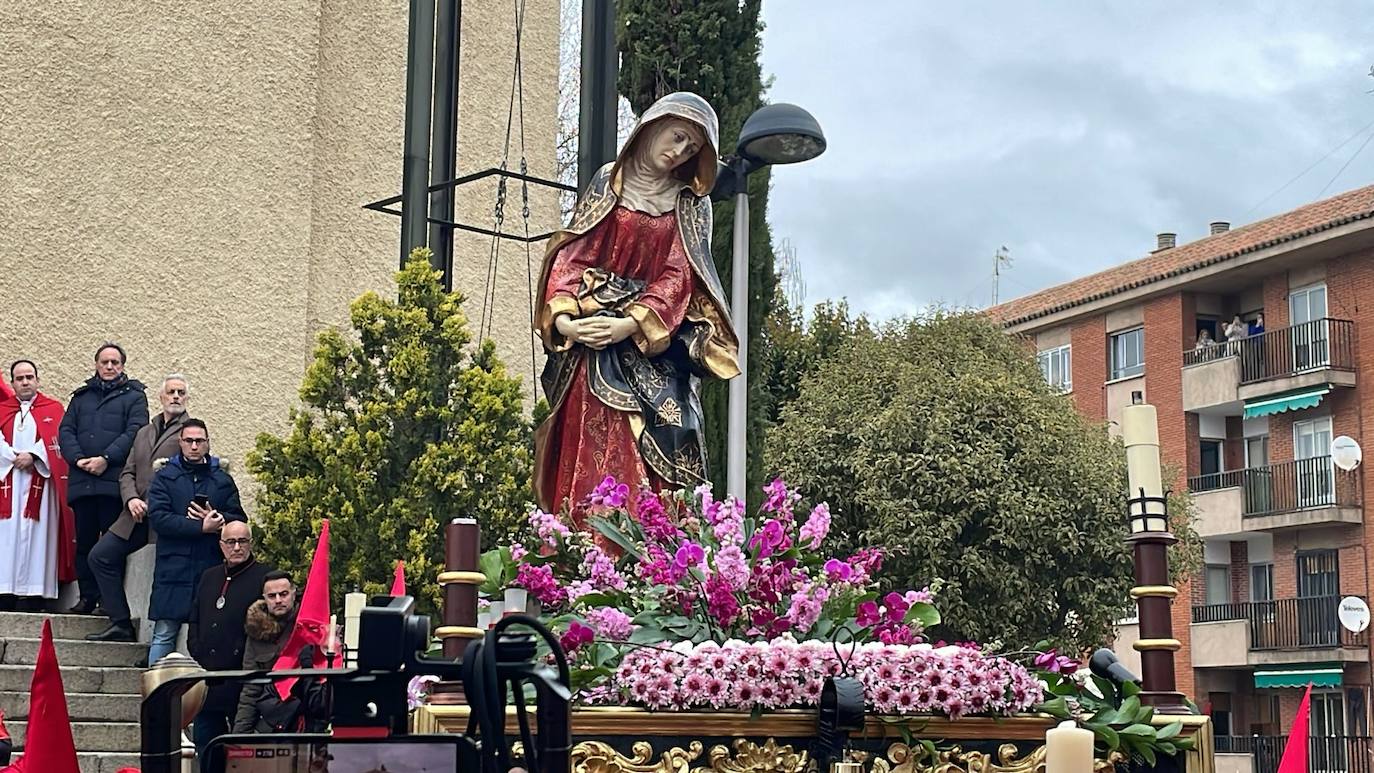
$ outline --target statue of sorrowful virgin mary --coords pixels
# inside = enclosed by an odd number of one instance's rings
[[[707,481],[698,380],[702,377],[731,378],[739,373],[737,339],[711,255],[712,210],[708,196],[717,172],[718,123],[713,109],[698,95],[682,92],[663,97],[644,113],[616,160],[600,169],[578,202],[569,225],[552,236],[543,263],[536,326],[549,357],[541,380],[553,413],[537,429],[534,491],[540,508],[552,512],[566,504],[577,507],[607,474],[633,486],[644,480],[657,489],[695,486]]]

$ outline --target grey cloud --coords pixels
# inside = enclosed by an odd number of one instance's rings
[[[1374,81],[1367,77],[1374,23],[1359,4],[1224,10],[1183,4],[1083,4],[1082,9],[1004,2],[953,4],[873,2],[843,7],[811,0],[776,0],[765,5],[764,70],[775,78],[770,98],[802,104],[815,113],[826,129],[830,150],[814,162],[774,171],[770,215],[775,238],[791,238],[799,252],[811,302],[844,296],[857,308],[881,315],[915,311],[931,303],[986,306],[990,298],[993,251],[1005,243],[1016,262],[1003,281],[1002,298],[1010,298],[1144,255],[1158,230],[1178,231],[1183,242],[1205,235],[1209,220],[1251,221],[1310,202],[1365,137],[1359,137],[1283,192],[1254,208],[1267,194],[1374,118]],[[1374,176],[1374,146],[1351,163],[1325,195],[1367,184]]]

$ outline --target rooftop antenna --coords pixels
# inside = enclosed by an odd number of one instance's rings
[[[1000,274],[1003,267],[1010,268],[1012,261],[1008,248],[1004,245],[996,250],[994,257],[994,268],[992,292],[992,305],[995,306],[999,303],[999,290]]]

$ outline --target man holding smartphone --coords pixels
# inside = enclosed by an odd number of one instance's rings
[[[208,430],[203,420],[192,418],[183,423],[179,436],[180,451],[155,475],[147,495],[147,519],[157,534],[156,561],[149,613],[154,626],[148,661],[151,666],[175,649],[181,626],[189,621],[197,582],[205,571],[220,562],[219,532],[227,520],[246,520],[235,483],[216,457],[210,455]]]

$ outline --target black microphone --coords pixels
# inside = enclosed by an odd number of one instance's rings
[[[1107,648],[1100,648],[1094,652],[1089,661],[1089,668],[1092,674],[1109,680],[1119,686],[1128,682],[1139,684],[1141,680],[1122,664],[1114,652]]]

